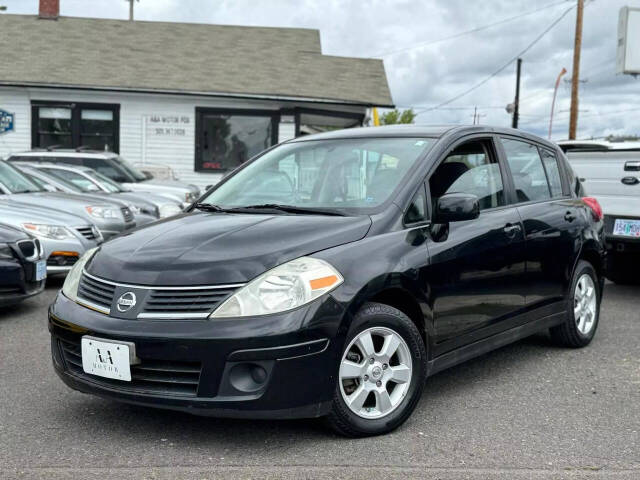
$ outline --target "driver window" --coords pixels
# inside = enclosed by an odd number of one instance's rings
[[[478,197],[481,210],[505,205],[504,189],[499,165],[490,147],[490,142],[485,140],[475,140],[463,144],[457,147],[445,158],[432,175],[429,182],[432,204],[433,206],[441,196],[451,193],[463,193],[472,194]]]

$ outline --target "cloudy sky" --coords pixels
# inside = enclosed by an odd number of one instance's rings
[[[440,108],[431,109],[448,101],[488,78],[523,50],[577,2],[573,0],[214,0],[140,0],[135,6],[137,19],[144,20],[317,28],[321,32],[323,50],[325,54],[384,58],[394,103],[400,107],[412,107],[419,112],[418,123],[471,123],[475,105],[485,124],[510,125],[511,120],[503,107],[513,100],[515,88],[515,62],[468,94]],[[615,74],[615,63],[618,13],[622,6],[640,7],[640,0],[586,0],[581,75],[579,138],[599,137],[611,134],[640,134],[640,78]],[[575,15],[574,7],[537,43],[523,55],[523,78],[521,88],[521,128],[546,136],[555,78],[564,66],[568,70],[558,92],[553,138],[567,138]],[[118,18],[128,18],[128,3],[124,0],[61,0],[61,15]],[[37,13],[38,0],[0,0],[0,4],[7,6],[7,13]],[[457,35],[475,29],[472,33]]]

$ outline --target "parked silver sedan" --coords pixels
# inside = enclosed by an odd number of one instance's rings
[[[105,199],[99,202],[90,202],[84,199],[79,199],[69,194],[50,192],[40,187],[14,166],[4,161],[0,161],[0,194],[10,197],[13,201],[28,205],[43,206],[76,215],[85,219],[85,223],[95,224],[103,236],[106,240],[136,226],[133,213],[126,205],[121,207]]]
[[[15,162],[15,165],[33,175],[39,175],[43,181],[43,174],[56,188],[68,193],[101,194],[127,202],[136,217],[140,214],[151,215],[156,219],[169,217],[182,212],[181,202],[152,193],[145,193],[133,192],[96,171],[88,167],[67,165],[68,164],[31,163]]]
[[[5,196],[0,196],[0,217],[3,223],[13,226],[34,235],[40,240],[44,253],[44,257],[47,261],[47,274],[67,273],[85,251],[94,247],[103,242],[102,237],[96,226],[81,217],[57,210],[14,202]]]

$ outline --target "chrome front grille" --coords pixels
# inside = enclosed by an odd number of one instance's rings
[[[92,226],[84,226],[80,227],[76,227],[76,230],[85,238],[89,240],[94,240],[96,239],[96,235],[94,230]]]
[[[22,254],[25,258],[29,260],[37,258],[39,255],[39,245],[36,240],[21,240],[17,244]]]
[[[143,314],[150,314],[158,312],[201,313],[210,313],[215,308],[235,290],[235,288],[216,288],[214,289],[182,290],[165,290],[159,289],[151,291],[146,300]]]
[[[86,275],[82,275],[78,288],[78,296],[81,301],[85,301],[88,305],[94,307],[98,306],[103,310],[109,311],[110,310],[116,287],[113,285],[99,281]]]
[[[121,209],[124,219],[126,223],[132,222],[134,220],[134,216],[131,210],[127,207],[122,207]]]
[[[204,319],[243,284],[182,287],[160,287],[140,286],[125,284],[104,280],[84,272],[79,283],[78,292],[78,302],[106,314],[111,313],[111,309],[115,296],[130,291],[135,293],[137,301],[137,312],[136,317],[140,319]]]

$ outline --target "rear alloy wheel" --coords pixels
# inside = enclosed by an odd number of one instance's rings
[[[598,325],[601,294],[597,274],[590,263],[580,260],[575,271],[568,301],[566,318],[564,323],[551,329],[551,336],[560,344],[570,347],[583,347],[589,344],[594,336]]]
[[[426,373],[426,353],[423,340],[413,322],[399,310],[384,304],[368,303],[356,314],[340,359],[337,382],[332,409],[327,418],[332,428],[343,435],[355,437],[382,434],[395,429],[409,417],[421,395]]]

